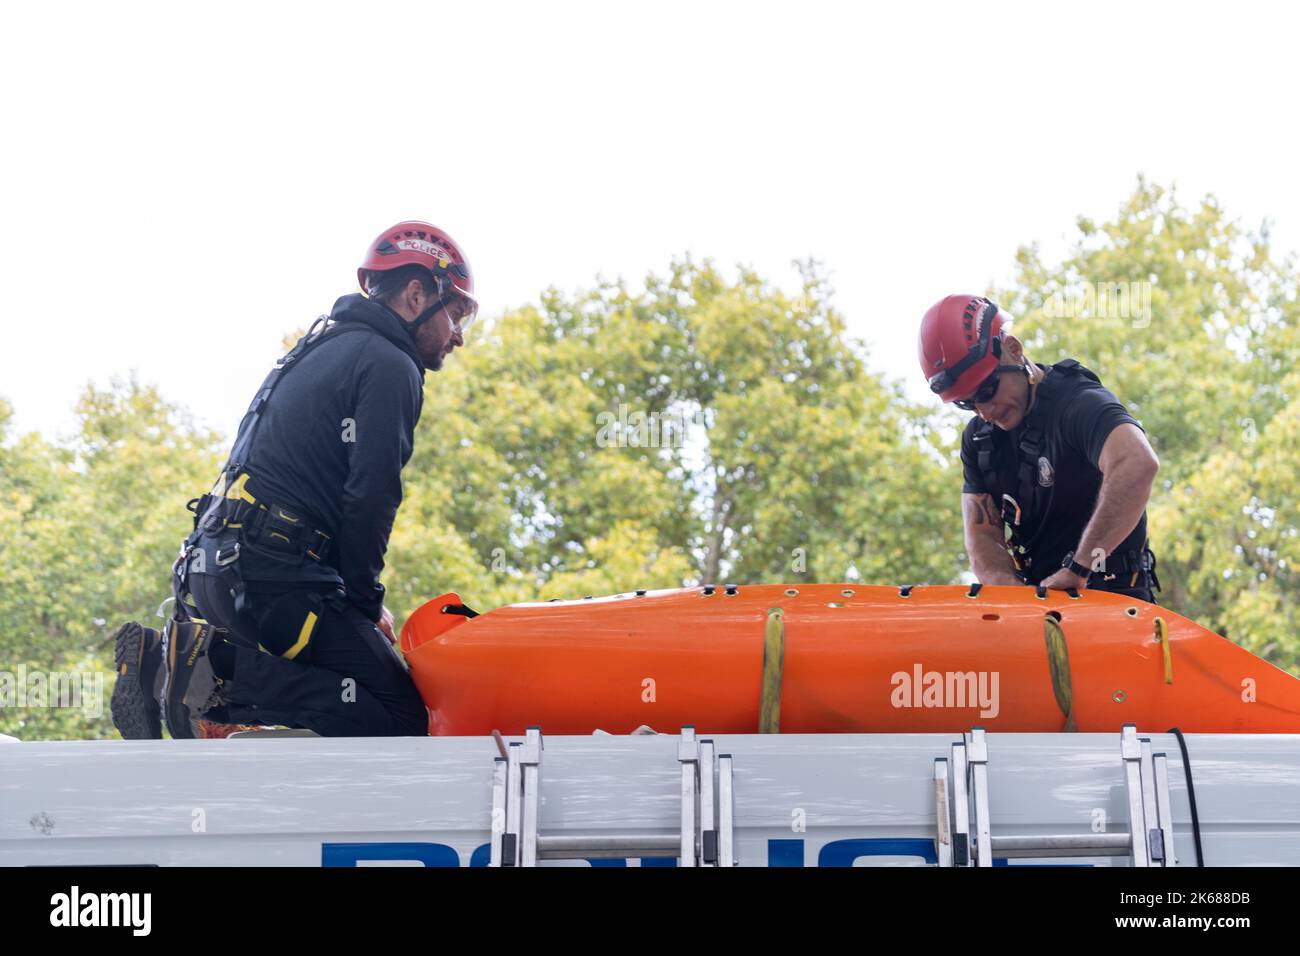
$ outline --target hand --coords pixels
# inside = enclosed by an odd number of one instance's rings
[[[393,628],[394,622],[394,617],[385,605],[381,610],[381,617],[376,626],[392,645],[396,645],[397,641]]]
[[[1041,582],[1041,586],[1051,589],[1062,590],[1075,589],[1081,591],[1087,587],[1087,578],[1078,575],[1066,568],[1061,568],[1049,577]]]

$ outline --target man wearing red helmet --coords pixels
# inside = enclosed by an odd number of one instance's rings
[[[961,453],[964,472],[963,505],[966,544],[976,578],[984,584],[1031,584],[1065,590],[1088,588],[1112,591],[1153,602],[1157,584],[1154,556],[1148,547],[1145,510],[1159,462],[1138,422],[1092,372],[1071,358],[1047,367],[1028,360],[1021,342],[1004,329],[1010,319],[988,298],[954,294],[937,303],[923,317],[919,337],[920,362],[932,390],[943,400],[975,413],[964,430]]]
[[[476,313],[472,273],[462,250],[446,233],[425,222],[396,224],[372,243],[357,275],[365,294],[345,295],[271,371],[242,421],[229,458],[213,490],[190,503],[196,522],[174,567],[175,613],[163,636],[129,623],[117,637],[118,680],[111,711],[123,737],[159,737],[163,720],[173,737],[195,736],[202,724],[281,724],[309,729],[323,736],[424,735],[428,713],[399,657],[380,579],[389,535],[402,495],[400,473],[410,456],[422,404],[424,373],[440,369]]]

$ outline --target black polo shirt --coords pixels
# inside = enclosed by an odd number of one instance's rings
[[[964,430],[961,451],[965,494],[991,494],[999,507],[1004,493],[1012,495],[1022,507],[1022,539],[1031,560],[1023,575],[1033,585],[1057,572],[1065,555],[1075,549],[1094,511],[1103,476],[1098,466],[1101,450],[1112,431],[1124,423],[1140,426],[1114,394],[1076,368],[1051,366],[1038,387],[1034,406],[1021,424],[1008,433],[993,425],[991,431],[993,476],[980,471],[975,436],[984,423],[974,415]],[[1020,445],[1029,428],[1041,433],[1040,451],[1027,484],[1022,482]],[[1147,523],[1145,510],[1136,526],[1115,551],[1119,553],[1143,550],[1147,539]],[[1091,555],[1075,555],[1076,561],[1087,566],[1092,560]]]

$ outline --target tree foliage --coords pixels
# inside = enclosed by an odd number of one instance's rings
[[[633,291],[624,283],[605,283],[571,298],[550,290],[539,304],[503,315],[430,382],[416,451],[405,481],[413,502],[403,506],[390,554],[408,607],[451,586],[482,602],[727,581],[868,580],[951,581],[962,571],[960,528],[931,504],[944,495],[955,501],[950,451],[937,420],[904,400],[900,389],[868,370],[863,346],[850,340],[811,263],[798,296],[788,296],[747,270],[730,282],[712,265],[687,259]]]
[[[112,670],[111,636],[117,624],[129,618],[157,624],[151,614],[169,593],[168,570],[192,521],[183,503],[212,482],[218,464],[219,436],[195,428],[186,415],[133,378],[103,390],[88,388],[77,405],[77,437],[65,446],[52,446],[36,435],[9,436],[9,408],[0,409],[0,671],[16,674],[20,665],[32,674]],[[105,700],[102,718],[86,719],[85,710],[47,707],[0,708],[0,731],[22,736],[113,736]]]
[[[1077,242],[1063,263],[1045,266],[1033,245],[1019,250],[1015,286],[999,293],[1020,318],[1016,328],[1033,358],[1050,363],[1071,355],[1094,369],[1141,422],[1162,462],[1149,510],[1151,543],[1158,556],[1162,602],[1239,642],[1277,664],[1300,674],[1299,581],[1295,573],[1300,516],[1295,504],[1300,455],[1300,307],[1293,259],[1274,256],[1267,225],[1251,232],[1230,218],[1211,195],[1194,208],[1184,208],[1173,192],[1142,180],[1109,223],[1079,219]],[[1108,299],[1099,289],[1148,282],[1149,310],[1134,308],[1142,297]]]
[[[389,606],[400,615],[451,589],[476,606],[712,582],[951,583],[964,573],[955,416],[931,403],[911,404],[899,384],[871,371],[865,346],[851,338],[814,263],[801,263],[802,287],[790,295],[746,269],[729,277],[712,264],[686,258],[637,285],[608,281],[569,296],[553,290],[473,331],[469,345],[427,381],[424,411],[388,556]],[[1109,222],[1078,221],[1076,241],[1061,263],[1045,263],[1036,245],[1018,251],[1014,282],[993,294],[1014,315],[1030,356],[1047,363],[1071,355],[1096,370],[1143,424],[1163,461],[1149,520],[1166,604],[1300,674],[1300,512],[1294,491],[1300,456],[1300,314],[1293,262],[1273,255],[1267,229],[1245,230],[1210,197],[1187,209],[1173,193],[1142,180]],[[0,399],[0,673],[33,670],[105,674],[112,669],[110,634],[122,619],[149,617],[168,592],[168,569],[191,520],[183,503],[211,485],[225,444],[134,378],[83,393],[72,441],[13,433],[10,407]],[[0,731],[27,737],[113,736],[110,718],[65,708],[0,708]]]

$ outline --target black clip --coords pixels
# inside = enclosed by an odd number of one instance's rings
[[[447,604],[441,609],[441,613],[446,614],[453,614],[463,616],[470,619],[479,616],[479,612],[476,611],[464,604]]]
[[[1003,521],[1015,527],[1019,527],[1021,521],[1022,513],[1021,508],[1015,498],[1005,492],[1002,496],[1002,508],[1001,510]],[[1014,514],[1014,518],[1007,518],[1009,504]]]

